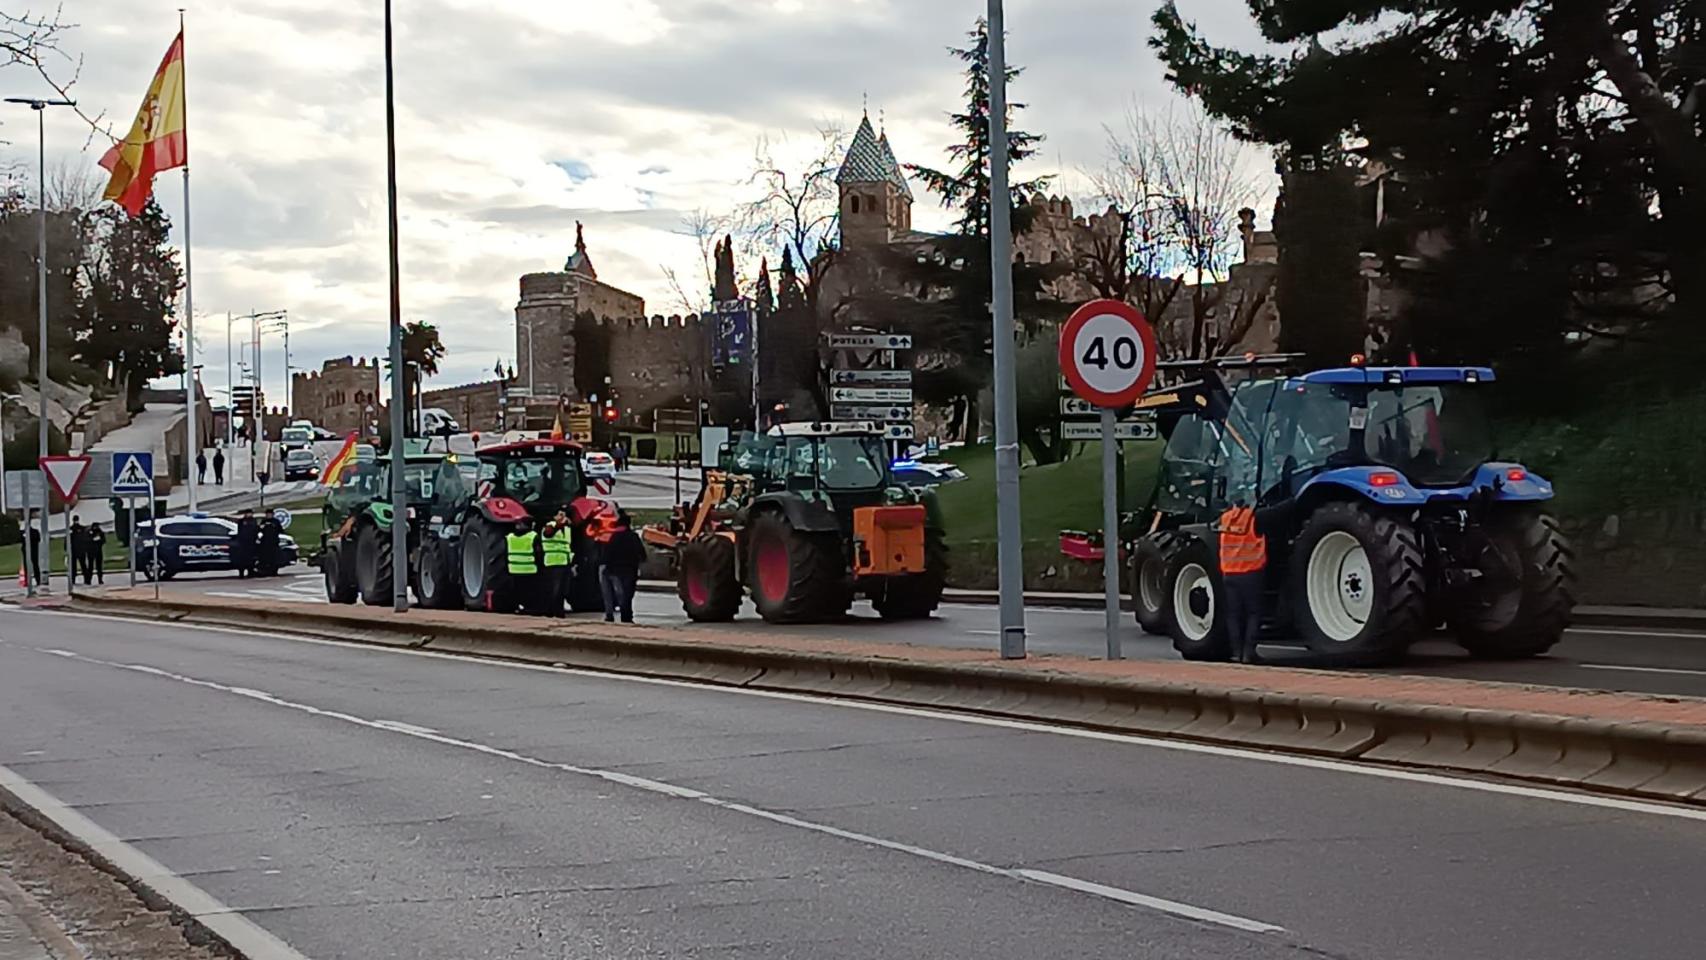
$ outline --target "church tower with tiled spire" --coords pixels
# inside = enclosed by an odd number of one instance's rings
[[[912,193],[885,134],[878,135],[866,114],[862,119],[837,176],[840,196],[841,243],[847,249],[888,245],[911,231]]]

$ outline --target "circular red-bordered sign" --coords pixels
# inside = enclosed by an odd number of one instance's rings
[[[1153,379],[1157,360],[1155,335],[1150,325],[1138,310],[1124,302],[1105,299],[1088,302],[1075,310],[1061,330],[1058,356],[1061,373],[1077,397],[1099,407],[1123,407],[1131,404],[1144,393]]]

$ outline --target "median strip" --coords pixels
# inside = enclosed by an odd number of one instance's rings
[[[285,606],[262,600],[163,592],[159,602],[143,591],[115,590],[79,595],[78,609],[154,619],[171,619],[570,666],[577,668],[966,711],[1125,732],[1418,767],[1478,772],[1618,794],[1706,805],[1706,701],[1453,679],[1178,662],[1103,661],[1059,655],[1005,662],[984,651],[801,637],[757,623],[747,632],[679,627],[625,626],[419,609],[399,618],[386,608]]]

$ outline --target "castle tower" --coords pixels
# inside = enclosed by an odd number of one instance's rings
[[[863,118],[837,176],[840,195],[841,242],[844,248],[887,245],[911,230],[911,210],[913,196],[884,132],[880,137],[870,123],[868,115]]]

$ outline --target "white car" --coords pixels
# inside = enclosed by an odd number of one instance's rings
[[[617,473],[613,456],[607,452],[590,451],[584,454],[582,461],[582,469],[588,479],[614,479]]]

